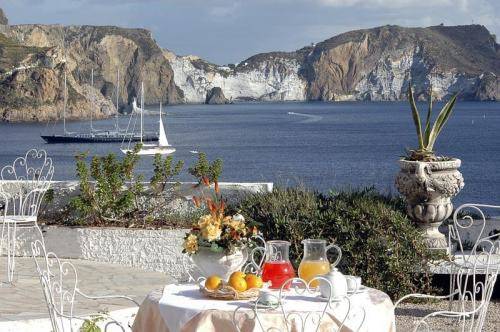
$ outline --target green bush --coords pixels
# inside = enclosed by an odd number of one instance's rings
[[[365,285],[383,290],[394,298],[416,291],[430,291],[430,275],[426,272],[427,262],[436,257],[426,248],[420,233],[416,227],[406,216],[403,209],[404,203],[400,200],[379,194],[372,188],[331,193],[327,195],[313,192],[300,188],[278,188],[269,193],[263,193],[254,195],[241,202],[237,208],[247,218],[260,224],[260,229],[266,239],[285,239],[291,242],[291,261],[297,269],[302,257],[303,250],[301,240],[308,238],[320,238],[337,244],[342,248],[343,256],[338,268],[345,274],[361,276]]]
[[[153,162],[153,175],[150,181],[150,189],[143,183],[143,176],[134,172],[135,167],[140,158],[137,154],[141,145],[137,145],[132,152],[128,152],[124,158],[120,160],[112,153],[105,156],[93,156],[89,166],[86,160],[87,154],[83,153],[76,156],[76,169],[79,180],[80,195],[72,198],[66,212],[65,224],[71,225],[144,227],[169,226],[180,224],[186,225],[181,216],[168,208],[168,202],[174,197],[176,186],[169,185],[168,182],[178,175],[183,168],[184,162],[180,161],[174,164],[172,155],[162,158],[160,154],[155,156]]]

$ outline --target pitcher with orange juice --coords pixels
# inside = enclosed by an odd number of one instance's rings
[[[316,239],[306,239],[302,241],[304,248],[304,254],[298,270],[299,277],[303,279],[307,282],[310,282],[314,277],[326,274],[326,273],[330,272],[330,264],[327,257],[327,251],[334,247],[338,254],[336,260],[332,265],[336,266],[341,258],[341,249],[334,244],[326,245],[326,240]],[[319,286],[319,282],[317,280],[311,283],[311,287],[315,287]]]

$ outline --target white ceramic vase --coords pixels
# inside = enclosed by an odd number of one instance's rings
[[[197,253],[192,255],[191,258],[193,262],[203,274],[204,277],[208,277],[212,275],[219,275],[223,280],[227,280],[232,273],[241,269],[247,261],[248,257],[248,253],[246,249],[238,249],[232,254],[228,255],[225,253],[217,253],[212,251],[208,248],[201,248]]]

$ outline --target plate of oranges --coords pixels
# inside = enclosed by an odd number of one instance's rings
[[[216,275],[209,276],[204,282],[200,283],[200,292],[206,296],[211,298],[223,300],[237,300],[254,299],[258,297],[260,288],[264,286],[262,278],[254,274],[246,274],[240,271],[237,271],[232,273],[227,281],[221,280],[223,279]]]

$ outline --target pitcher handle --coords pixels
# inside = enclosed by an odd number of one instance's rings
[[[250,260],[251,258],[251,263],[254,267],[257,274],[261,274],[260,273],[265,257],[265,248],[263,247],[256,247],[252,249]],[[259,252],[261,256],[260,260],[257,262],[255,259],[255,255],[258,251]]]
[[[334,263],[330,265],[334,266],[337,266],[340,261],[342,257],[342,251],[340,247],[335,244],[331,244],[326,247],[326,252],[333,248],[337,251],[338,254],[336,259]]]
[[[258,245],[254,248],[252,250],[250,254],[250,261],[249,265],[253,266],[254,270],[255,268],[255,273],[260,275],[261,270],[265,259],[266,249],[267,244],[266,243],[265,239],[260,235],[253,235],[252,238],[256,240],[261,242],[263,244],[260,246]],[[261,255],[261,258],[258,263],[255,258],[255,255],[258,251]]]

